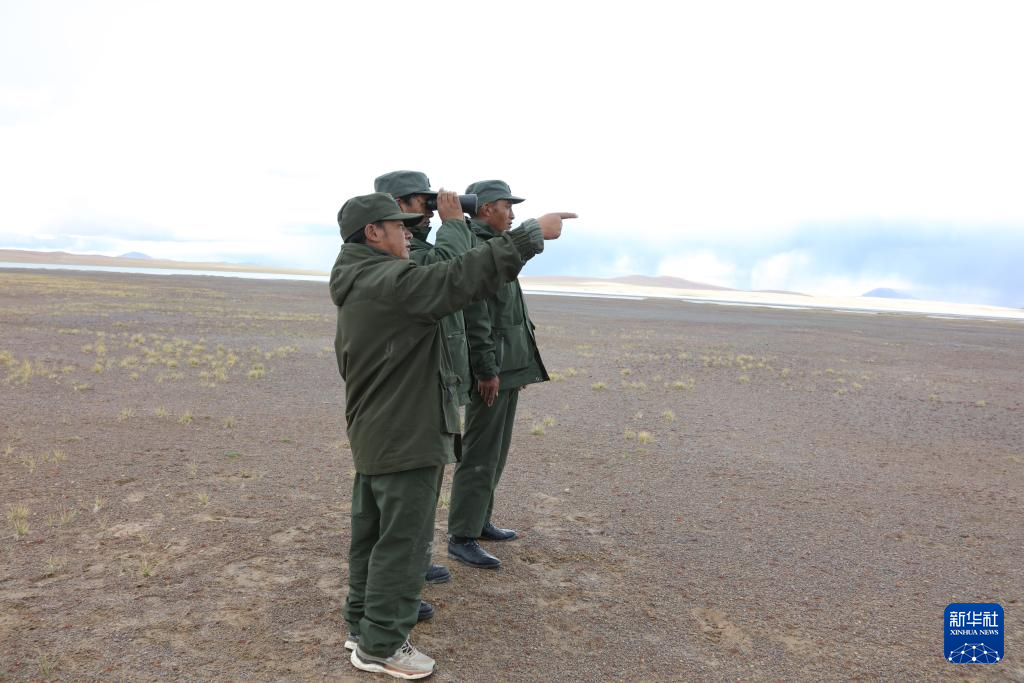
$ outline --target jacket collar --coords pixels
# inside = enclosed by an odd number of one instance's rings
[[[482,239],[487,240],[497,236],[497,233],[486,223],[476,218],[470,218],[470,228],[473,233]]]

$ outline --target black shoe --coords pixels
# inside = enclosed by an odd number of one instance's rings
[[[433,606],[429,602],[421,601],[418,613],[417,622],[425,621],[433,618],[435,610]]]
[[[437,584],[446,583],[451,580],[451,575],[449,571],[445,566],[432,564],[426,573],[425,578],[426,583],[431,584]]]
[[[452,537],[448,544],[448,556],[472,567],[491,569],[498,569],[501,565],[501,561],[489,553],[480,546],[476,539],[456,537]]]
[[[480,535],[480,539],[491,541],[504,541],[516,539],[517,535],[515,530],[495,527],[491,522],[487,522],[484,526]]]

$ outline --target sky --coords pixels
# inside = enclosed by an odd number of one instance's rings
[[[460,190],[477,179],[502,178],[527,202],[516,206],[518,218],[571,210],[581,216],[523,272],[528,275],[668,275],[730,287],[852,296],[884,286],[921,298],[1024,307],[1024,89],[1019,86],[1024,8],[1019,2],[590,2],[217,2],[0,1],[0,247],[114,255],[135,250],[159,258],[230,261],[329,270],[340,242],[335,214],[347,198],[372,191],[373,177],[402,167],[426,172],[434,186]]]

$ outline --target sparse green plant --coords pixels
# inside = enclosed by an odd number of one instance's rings
[[[553,427],[556,423],[556,419],[550,416],[546,416],[542,421],[543,426],[548,427]]]
[[[45,576],[52,576],[63,570],[67,566],[68,561],[66,556],[59,557],[53,556],[49,556],[45,564]]]
[[[651,443],[653,437],[651,433],[647,431],[641,431],[637,433],[637,439],[640,444],[645,445]]]
[[[241,457],[241,453],[237,451],[229,451],[224,454],[230,459],[236,459],[240,457]]]
[[[159,418],[166,418],[169,414],[167,410],[164,406],[159,406],[154,409],[154,415]]]
[[[692,378],[688,378],[686,379],[682,379],[676,380],[671,383],[671,388],[678,390],[687,390],[693,388],[695,384],[695,380]]]
[[[60,662],[60,657],[54,653],[47,653],[37,649],[36,664],[37,668],[42,679],[48,679],[52,677],[56,671]]]
[[[37,463],[35,457],[31,455],[27,455],[22,458],[22,463],[28,470],[30,474],[34,473],[37,467]]]
[[[262,379],[265,375],[265,366],[261,363],[257,363],[253,365],[248,374],[249,379]]]
[[[59,513],[59,526],[65,526],[71,523],[77,516],[77,509],[62,507]]]
[[[67,456],[64,450],[59,448],[57,448],[52,451],[52,457],[54,462],[66,462]]]
[[[665,420],[670,421],[674,421],[676,417],[674,412],[668,408],[667,410],[663,411],[661,415]]]
[[[596,382],[591,385],[594,391],[602,391],[607,389],[607,384],[604,382]]]
[[[937,394],[933,393],[929,395],[928,400],[932,402],[936,402],[939,400],[939,396]]]
[[[974,403],[976,407],[986,407],[987,405],[987,401],[983,400],[978,400]]]
[[[621,368],[620,371],[621,376],[625,377],[631,375],[633,371],[629,368]]]
[[[204,492],[198,492],[196,496],[200,504],[204,507],[208,505],[210,501],[210,497],[208,493]]]
[[[188,464],[189,474],[193,478],[197,476],[198,468],[198,464],[194,459]]]
[[[748,375],[744,374],[739,376],[737,379],[740,383],[748,383],[750,382],[750,378]]]
[[[142,557],[144,558],[140,558],[139,567],[139,575],[146,579],[154,573],[156,565],[154,561],[150,558]]]
[[[190,425],[193,421],[194,418],[191,410],[187,410],[181,414],[178,419],[178,423],[184,425]]]
[[[133,408],[125,408],[120,411],[117,417],[117,422],[123,422],[127,421],[132,418],[135,414]]]
[[[23,519],[16,519],[12,522],[15,532],[16,536],[19,537],[27,535],[29,531],[29,525],[27,520]]]
[[[6,516],[9,521],[22,520],[26,520],[28,517],[30,512],[28,507],[24,505],[10,505],[6,513]]]
[[[628,440],[633,440],[637,438],[637,432],[629,427],[624,430],[624,438]]]
[[[442,492],[439,496],[438,502],[441,509],[447,509],[450,505],[450,493]]]
[[[851,386],[854,391],[859,391],[863,389],[862,385],[856,382],[853,382]]]
[[[537,436],[541,436],[545,434],[545,430],[543,424],[535,424],[531,427],[530,434]]]
[[[98,495],[94,499],[92,510],[93,514],[98,513],[106,504],[106,499]]]
[[[566,377],[573,377],[577,376],[578,373],[576,369],[572,367],[565,369],[564,373]]]
[[[228,429],[231,429],[235,427],[235,417],[228,417],[223,420],[223,426]]]

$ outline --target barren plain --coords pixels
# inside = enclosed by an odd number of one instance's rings
[[[524,391],[509,464],[499,491],[495,521],[521,530],[522,539],[488,547],[505,561],[499,572],[474,570],[444,559],[446,493],[440,500],[434,556],[452,570],[453,582],[423,590],[438,614],[412,631],[412,642],[438,660],[437,681],[637,681],[1024,680],[1024,364],[1024,328],[1020,322],[722,306],[676,301],[627,301],[534,296],[528,299],[551,382]],[[384,678],[352,669],[342,644],[352,460],[345,434],[343,388],[333,357],[334,310],[323,283],[0,269],[0,658],[0,681],[366,681]],[[1006,611],[1006,658],[996,665],[953,665],[942,658],[943,609],[950,602],[998,602]]]

